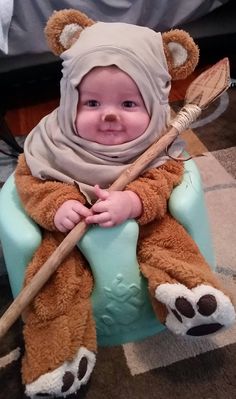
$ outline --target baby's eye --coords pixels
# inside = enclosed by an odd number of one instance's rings
[[[93,100],[88,100],[86,103],[87,106],[90,107],[97,107],[101,104],[96,100],[91,99]]]
[[[125,100],[122,104],[123,107],[126,108],[131,108],[136,106],[136,103],[134,101],[128,100],[126,102]]]

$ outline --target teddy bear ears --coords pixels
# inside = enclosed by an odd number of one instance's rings
[[[59,55],[63,52],[71,47],[74,42],[78,39],[82,30],[96,23],[80,11],[71,9],[66,9],[54,12],[48,21],[45,30],[45,34],[49,47],[55,55]],[[182,30],[175,29],[162,33],[163,45],[169,72],[173,80],[183,79],[193,72],[198,62],[199,56],[199,49],[188,33]]]

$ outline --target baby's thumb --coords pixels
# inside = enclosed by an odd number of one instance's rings
[[[106,200],[109,196],[109,192],[106,190],[100,188],[99,185],[95,185],[94,187],[94,191],[95,195],[99,198],[98,199],[102,200]]]

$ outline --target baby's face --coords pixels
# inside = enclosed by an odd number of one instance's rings
[[[105,145],[116,145],[131,141],[143,134],[148,126],[150,119],[138,88],[133,80],[124,72],[113,65],[108,67],[97,67],[90,71],[82,80],[79,86],[79,100],[76,121],[76,128],[79,136],[87,140],[99,143]]]

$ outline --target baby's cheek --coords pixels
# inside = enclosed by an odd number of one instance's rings
[[[83,137],[84,132],[88,129],[89,125],[89,118],[83,113],[85,112],[81,112],[78,116],[77,114],[76,123],[75,123],[77,134]]]
[[[90,114],[92,113],[83,112],[83,114],[78,116],[76,120],[76,126],[77,134],[81,137],[89,140],[93,139],[94,132],[95,133],[96,133],[99,126],[98,119],[96,115]]]

